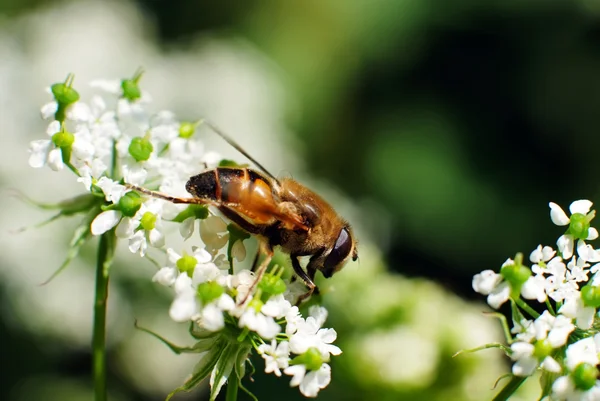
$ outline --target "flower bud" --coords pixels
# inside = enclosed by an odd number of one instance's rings
[[[145,212],[140,221],[140,226],[145,230],[150,231],[154,229],[156,225],[157,216],[154,214],[150,212]]]
[[[585,391],[591,389],[595,385],[598,375],[598,369],[594,366],[590,364],[586,363],[580,363],[575,369],[572,373],[572,377],[576,388],[580,390]]]
[[[62,131],[54,134],[53,134],[52,138],[52,142],[58,147],[63,148],[70,148],[74,142],[74,135],[71,133],[63,131]]]
[[[150,156],[153,151],[153,146],[151,142],[148,138],[134,137],[131,141],[128,150],[129,153],[137,162],[149,160]]]
[[[596,286],[590,284],[585,286],[581,290],[581,298],[585,306],[597,308],[600,307],[600,287]]]
[[[504,279],[510,283],[513,288],[517,287],[520,288],[527,280],[532,274],[530,269],[520,264],[516,264],[503,266],[500,273]]]
[[[180,124],[179,131],[179,137],[186,139],[188,139],[192,137],[198,124],[197,123],[183,122]]]
[[[54,97],[59,105],[66,106],[74,103],[79,100],[80,97],[77,91],[68,84],[62,83],[56,83],[51,86],[51,90]]]
[[[123,98],[124,98],[130,101],[135,101],[141,97],[141,91],[138,84],[143,72],[142,70],[138,70],[135,74],[133,78],[129,79],[125,79],[121,81],[121,87],[123,90]]]
[[[294,358],[291,362],[292,365],[304,364],[308,370],[317,371],[325,361],[323,359],[320,353],[317,348],[312,347],[308,349],[305,353]]]
[[[224,288],[217,283],[213,281],[209,282],[205,282],[198,285],[197,290],[197,294],[203,305],[207,304],[214,300],[218,299],[224,292]]]
[[[575,213],[570,216],[569,232],[577,239],[586,239],[588,236],[590,226],[590,222],[588,221],[587,216],[580,213]]]
[[[549,341],[545,339],[543,339],[535,342],[533,355],[540,361],[551,354],[553,350],[553,348]]]
[[[133,217],[137,212],[140,208],[143,201],[140,195],[136,192],[130,191],[120,198],[118,204],[120,210],[124,216],[129,217]]]
[[[184,255],[184,256],[177,260],[176,265],[179,271],[183,273],[186,273],[191,278],[198,262],[196,258],[190,255]]]

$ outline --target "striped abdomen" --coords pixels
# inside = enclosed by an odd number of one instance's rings
[[[276,191],[274,191],[272,181],[255,171],[247,168],[232,168],[221,167],[201,173],[190,178],[186,185],[186,190],[196,198],[204,199],[221,209],[225,208],[235,213],[253,224],[270,226],[280,221],[286,222],[288,226],[294,227],[299,225],[303,226],[301,217],[285,208],[283,208]]]

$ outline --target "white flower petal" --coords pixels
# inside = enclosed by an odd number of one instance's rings
[[[51,140],[36,140],[31,142],[30,141],[29,153],[30,151],[29,165],[34,168],[39,168],[43,167],[46,163],[52,144]]]
[[[58,109],[58,104],[55,100],[46,104],[41,107],[41,113],[42,117],[44,120],[53,119],[55,118],[55,114]]]
[[[597,229],[593,227],[590,227],[588,231],[588,238],[587,236],[586,240],[593,240],[597,239],[599,235]]]
[[[193,293],[185,293],[175,298],[169,310],[169,314],[172,319],[177,322],[184,322],[188,321],[197,314],[198,310],[196,298]]]
[[[557,246],[562,255],[562,258],[566,260],[571,258],[573,255],[574,244],[574,240],[572,235],[562,235],[557,241]]]
[[[578,213],[586,215],[590,210],[593,204],[591,201],[587,200],[578,200],[571,203],[569,209],[571,213],[571,214]]]
[[[121,218],[121,212],[116,210],[109,210],[101,213],[92,221],[91,226],[91,233],[96,236],[103,234],[111,229],[116,226],[119,222]]]
[[[55,171],[59,171],[63,169],[64,165],[62,158],[62,152],[60,148],[56,148],[49,151],[47,161],[48,165],[51,169]]]
[[[569,218],[560,206],[559,206],[555,203],[551,202],[550,201],[549,206],[551,210],[550,214],[552,222],[556,225],[560,226],[564,226],[569,224],[570,220]]]
[[[152,281],[161,284],[165,286],[170,286],[174,284],[179,273],[177,269],[173,267],[163,267],[153,276]]]
[[[488,303],[492,308],[497,309],[509,299],[510,293],[510,287],[508,283],[504,282],[498,286],[488,295],[487,300]]]
[[[542,361],[541,367],[545,370],[549,372],[556,373],[560,373],[562,369],[561,365],[553,358],[549,356]]]

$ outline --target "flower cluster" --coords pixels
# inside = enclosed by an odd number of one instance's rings
[[[311,307],[308,317],[304,318],[295,304],[299,295],[283,277],[284,268],[275,267],[259,278],[250,270],[234,268],[234,262],[242,262],[246,256],[244,241],[251,236],[233,224],[228,224],[204,205],[192,204],[175,204],[137,192],[131,188],[141,187],[179,197],[187,197],[184,189],[188,178],[200,170],[232,163],[221,159],[217,153],[205,151],[196,131],[202,122],[179,122],[174,114],[166,111],[151,114],[146,110],[151,98],[138,86],[142,75],[140,71],[131,78],[118,81],[95,81],[90,84],[106,95],[94,95],[88,103],[81,101],[79,94],[73,87],[73,75],[64,82],[52,85],[49,92],[54,99],[41,108],[42,117],[49,121],[47,131],[50,138],[31,142],[29,164],[35,168],[48,167],[58,172],[66,167],[74,173],[87,193],[55,205],[61,215],[85,215],[71,243],[71,250],[62,270],[89,239],[98,236],[105,239],[104,252],[113,252],[117,238],[127,242],[130,251],[160,265],[152,281],[173,289],[174,298],[168,314],[175,322],[188,322],[190,334],[198,341],[191,347],[178,347],[152,332],[176,352],[202,353],[191,379],[173,392],[191,389],[210,374],[211,399],[215,398],[225,383],[244,389],[241,382],[251,353],[256,352],[265,359],[265,372],[291,376],[290,386],[299,386],[301,393],[312,398],[330,383],[330,355],[340,355],[341,349],[331,344],[336,338],[336,330],[322,328],[328,312],[322,307]],[[197,244],[178,251],[169,246],[171,235],[189,240],[197,231]],[[166,254],[165,264],[156,263],[150,254],[159,250]]]
[[[549,203],[551,220],[555,225],[567,227],[566,232],[557,239],[556,248],[539,245],[530,255],[531,267],[524,266],[522,253],[506,261],[498,274],[491,270],[486,270],[474,276],[472,285],[475,291],[487,296],[487,303],[496,309],[509,300],[511,304],[513,326],[509,333],[508,324],[503,324],[510,347],[491,345],[503,348],[514,362],[512,369],[514,380],[523,380],[538,371],[542,373],[542,398],[549,400],[600,400],[599,360],[600,346],[600,321],[597,316],[600,305],[600,251],[587,242],[598,238],[598,231],[589,225],[595,216],[590,200],[577,200],[570,205],[570,216],[565,213],[561,207],[554,203]],[[541,308],[531,306],[526,300],[541,303]]]

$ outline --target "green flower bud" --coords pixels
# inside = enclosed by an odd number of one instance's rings
[[[580,213],[575,213],[570,216],[569,232],[577,239],[586,239],[589,234],[590,223],[587,218],[587,216]]]
[[[224,292],[224,288],[217,283],[213,281],[209,282],[205,282],[198,285],[197,290],[197,295],[204,306],[214,300],[218,299]]]
[[[596,308],[600,307],[600,287],[591,285],[584,286],[581,290],[581,298],[585,306],[590,307]]]
[[[322,357],[320,353],[317,348],[309,348],[305,353],[294,358],[291,362],[292,365],[304,364],[307,368],[307,370],[315,371],[319,369],[324,362],[326,362]]]
[[[121,86],[123,90],[123,98],[124,98],[130,101],[135,101],[141,97],[141,91],[138,84],[144,71],[138,70],[135,74],[133,78],[129,79],[125,79],[121,81]]]
[[[530,269],[522,265],[518,264],[503,266],[500,272],[503,278],[510,283],[512,288],[520,288],[527,280],[532,274]]]
[[[543,340],[536,341],[534,347],[534,351],[533,355],[540,361],[551,354],[553,350],[553,348],[551,344],[545,339],[541,339]]]
[[[59,105],[67,106],[74,103],[79,100],[80,97],[77,91],[68,84],[62,83],[56,83],[51,86],[51,90],[55,99]]]
[[[145,230],[149,231],[154,229],[156,225],[157,216],[154,214],[150,212],[145,212],[140,221],[140,226]]]
[[[591,389],[595,384],[599,373],[596,367],[590,364],[586,363],[581,363],[574,370],[571,375],[577,389],[584,391]]]
[[[179,271],[183,273],[187,273],[187,275],[191,278],[193,274],[195,268],[197,264],[198,263],[196,258],[190,255],[186,254],[178,260],[177,259],[176,265]]]
[[[131,101],[135,101],[141,97],[141,91],[138,85],[135,81],[128,79],[121,81],[121,86],[123,90],[123,97]]]
[[[118,204],[120,210],[124,216],[129,217],[133,217],[137,212],[140,208],[143,201],[142,197],[138,193],[134,191],[130,191],[120,198]]]
[[[286,288],[285,282],[277,275],[272,274],[267,272],[264,275],[260,282],[259,281],[258,287],[262,290],[265,295],[272,296],[282,294],[285,292]]]
[[[192,137],[198,124],[197,123],[183,122],[180,124],[179,131],[179,137],[186,139],[188,139]]]
[[[131,141],[128,150],[129,153],[137,162],[149,160],[150,156],[153,151],[153,146],[151,142],[148,138],[134,137]]]
[[[52,138],[52,142],[58,147],[63,148],[70,148],[74,142],[74,135],[71,133],[63,131],[62,131],[54,134],[53,134]]]

